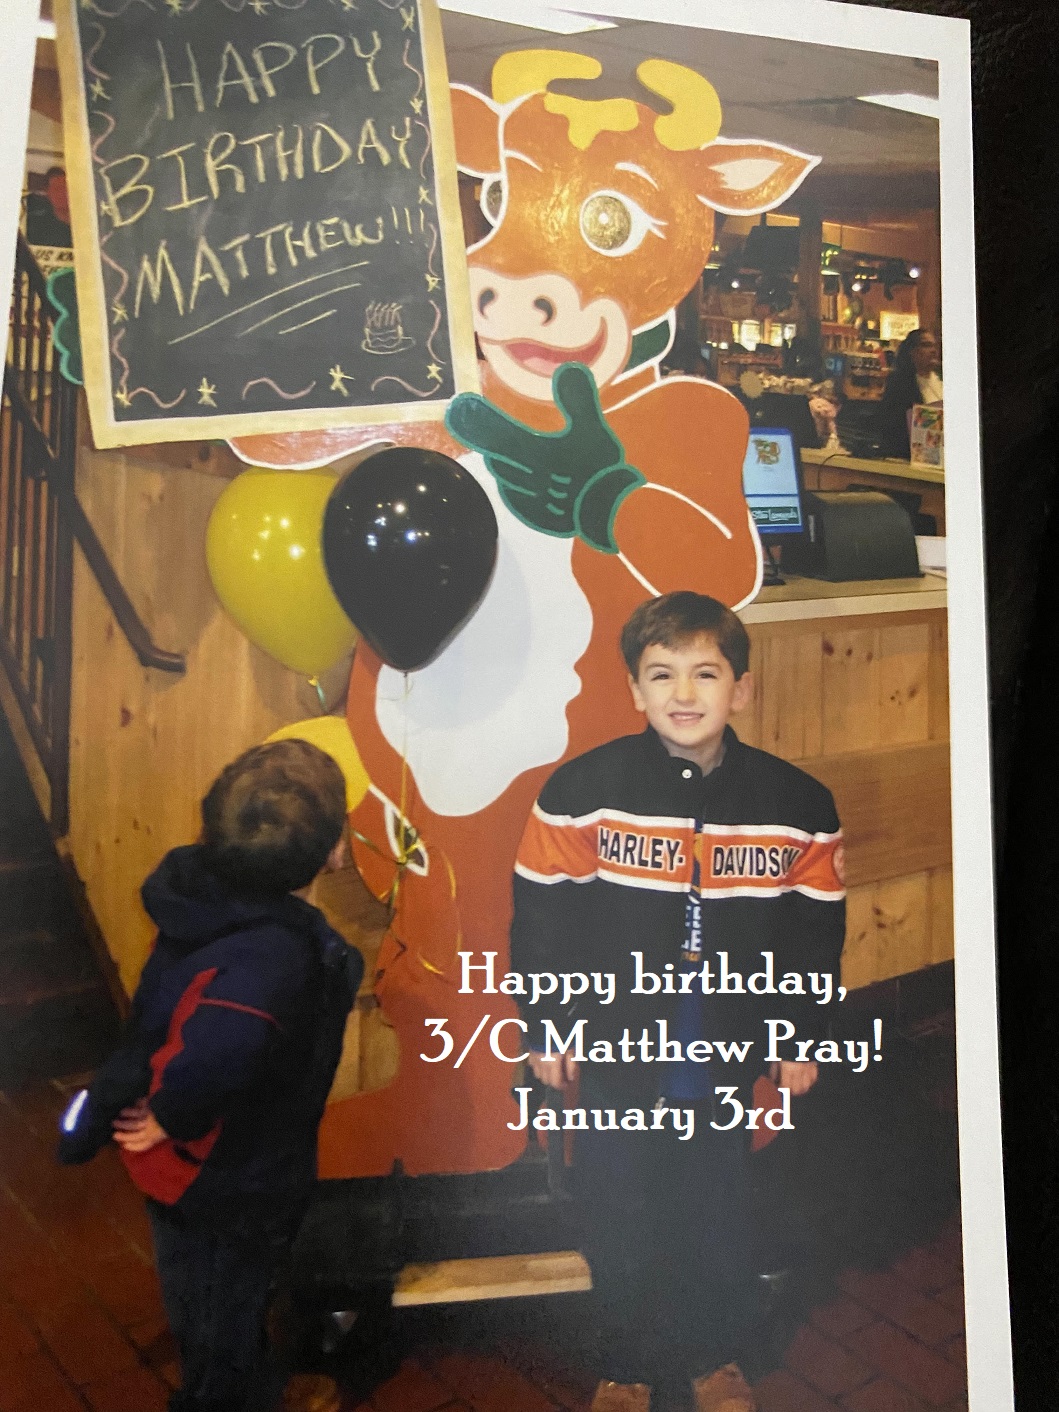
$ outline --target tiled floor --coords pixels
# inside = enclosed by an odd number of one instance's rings
[[[111,1149],[85,1168],[59,1168],[52,1159],[56,1121],[69,1087],[54,1081],[0,1096],[0,1412],[153,1412],[163,1408],[177,1374],[151,1265],[148,1228],[140,1202]],[[954,1218],[934,1240],[901,1256],[888,1270],[845,1269],[795,1332],[779,1367],[763,1376],[755,1386],[761,1412],[953,1412],[966,1408],[959,1228]],[[551,1300],[544,1321],[530,1317],[523,1301],[455,1307],[405,1328],[401,1367],[364,1399],[349,1395],[346,1412],[585,1412],[592,1386],[574,1353],[558,1354],[546,1321],[563,1319],[561,1300]]]

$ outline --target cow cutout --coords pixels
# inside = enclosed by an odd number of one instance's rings
[[[513,861],[523,826],[543,781],[560,762],[641,725],[629,699],[617,641],[621,626],[645,596],[691,588],[738,607],[755,597],[762,574],[761,548],[741,488],[749,419],[736,397],[699,378],[661,375],[659,365],[673,338],[676,306],[697,281],[713,247],[714,211],[757,214],[784,202],[818,160],[782,146],[720,137],[721,105],[707,79],[680,65],[650,58],[636,70],[641,84],[671,106],[664,115],[631,100],[585,100],[548,91],[555,79],[596,79],[601,65],[587,56],[548,50],[507,53],[494,66],[491,98],[459,85],[452,90],[458,166],[480,180],[489,233],[468,251],[475,329],[483,355],[483,397],[467,393],[450,404],[446,427],[393,425],[242,438],[232,448],[252,465],[317,466],[379,441],[427,445],[460,458],[491,498],[501,530],[496,574],[476,614],[435,662],[405,678],[360,644],[349,683],[348,724],[371,784],[351,816],[358,865],[379,896],[397,886],[396,915],[380,952],[374,992],[400,1043],[400,1067],[389,1087],[332,1102],[321,1130],[321,1172],[330,1177],[385,1174],[399,1158],[411,1174],[499,1168],[520,1155],[524,1135],[509,1131],[515,1071],[480,1038],[457,1070],[454,1063],[485,1011],[493,1023],[517,1014],[510,997],[459,994],[458,950],[497,952],[498,975],[506,969]],[[425,1021],[445,1017],[457,1047],[448,1062],[432,1064],[419,1056],[438,1052]]]

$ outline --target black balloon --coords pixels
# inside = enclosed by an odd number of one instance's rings
[[[322,548],[327,575],[341,606],[367,642],[386,663],[401,671],[416,671],[435,657],[468,619],[484,596],[496,561],[498,528],[488,496],[471,474],[456,461],[432,450],[395,446],[372,455],[341,479],[328,500],[323,521]]]

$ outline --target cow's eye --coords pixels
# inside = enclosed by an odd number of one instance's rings
[[[580,226],[582,235],[588,245],[599,253],[611,256],[619,256],[629,253],[639,247],[648,232],[660,235],[663,223],[652,217],[629,197],[614,191],[600,191],[587,198],[581,207]]]
[[[504,203],[505,192],[503,180],[500,175],[486,177],[481,186],[480,203],[481,210],[491,225],[496,226],[500,220]]]

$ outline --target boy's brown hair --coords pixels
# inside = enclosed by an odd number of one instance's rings
[[[750,645],[746,629],[734,612],[714,598],[688,591],[678,591],[647,600],[636,609],[621,632],[620,647],[630,675],[636,679],[643,653],[650,646],[657,644],[670,648],[677,648],[701,634],[707,634],[714,639],[720,652],[729,663],[736,679],[740,679],[748,670]]]
[[[223,770],[202,800],[203,841],[210,870],[233,889],[252,894],[275,895],[303,889],[317,876],[342,836],[346,821],[346,788],[343,773],[332,757],[306,741],[291,739],[264,744],[246,751]]]

